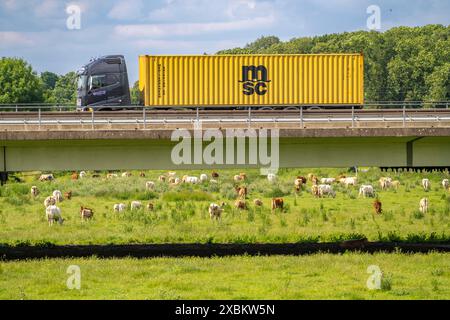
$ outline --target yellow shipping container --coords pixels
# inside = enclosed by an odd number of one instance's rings
[[[144,105],[149,106],[292,106],[363,105],[363,54],[309,54],[307,55],[202,55],[160,56],[143,55],[139,57],[139,79],[140,89],[144,96]]]

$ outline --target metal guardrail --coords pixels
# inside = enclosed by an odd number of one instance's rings
[[[450,110],[444,109],[408,109],[404,107],[399,109],[361,110],[353,108],[343,110],[306,110],[302,107],[297,110],[273,111],[266,110],[262,111],[252,109],[222,112],[218,110],[210,111],[203,111],[199,109],[181,112],[165,111],[151,112],[148,108],[144,108],[140,111],[124,112],[63,112],[59,113],[38,111],[22,113],[0,113],[0,128],[7,129],[22,126],[26,129],[31,126],[35,127],[39,130],[55,126],[62,128],[66,126],[81,126],[84,130],[88,125],[93,131],[98,126],[115,126],[134,125],[145,129],[149,126],[181,125],[194,126],[200,123],[219,126],[233,124],[246,125],[250,128],[252,124],[290,124],[304,129],[308,124],[322,124],[326,126],[332,124],[340,125],[353,128],[362,123],[396,124],[405,127],[409,124],[420,123],[436,123],[450,126]]]

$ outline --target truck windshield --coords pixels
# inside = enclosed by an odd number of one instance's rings
[[[78,78],[77,83],[77,87],[78,91],[84,91],[86,89],[87,85],[87,76],[85,75],[79,75]]]

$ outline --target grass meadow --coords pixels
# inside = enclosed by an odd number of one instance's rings
[[[200,258],[105,259],[90,258],[82,259],[58,259],[11,262],[0,262],[0,299],[450,299],[450,254],[429,253],[425,254],[378,253],[374,254],[346,253],[341,255],[325,254],[317,254],[304,256],[247,256]],[[371,265],[377,265],[382,271],[381,286],[380,290],[369,290],[366,284],[370,275],[366,269]],[[81,288],[69,290],[66,284],[68,278],[67,269],[71,265],[80,266],[81,276]]]
[[[442,187],[441,180],[450,176],[445,172],[381,172],[376,168],[371,168],[364,172],[358,172],[358,184],[373,184],[383,207],[383,213],[375,216],[372,206],[374,199],[358,197],[358,187],[345,187],[335,183],[336,198],[314,198],[310,192],[311,182],[307,184],[304,190],[297,194],[294,189],[294,178],[299,175],[306,176],[311,172],[320,177],[335,177],[342,173],[351,176],[345,169],[280,169],[276,183],[269,183],[266,177],[259,175],[259,170],[246,170],[247,181],[239,184],[247,186],[249,193],[247,197],[248,210],[237,210],[233,206],[236,195],[233,177],[239,170],[221,170],[218,184],[204,183],[196,185],[184,184],[172,186],[165,182],[159,182],[157,177],[168,172],[158,171],[145,171],[146,177],[139,177],[139,173],[133,171],[133,177],[106,179],[106,173],[102,173],[100,178],[87,177],[79,180],[71,180],[70,173],[55,173],[56,180],[51,182],[38,182],[39,173],[28,173],[20,175],[24,182],[9,182],[0,188],[0,243],[16,245],[25,244],[97,244],[197,242],[201,243],[314,242],[337,241],[365,236],[372,241],[430,241],[447,240],[450,223],[450,192]],[[71,190],[73,197],[58,204],[65,220],[63,225],[48,226],[43,201],[55,188],[63,192]],[[219,203],[224,200],[227,204],[220,221],[210,221],[208,207],[211,202]],[[113,204],[122,202],[128,205],[134,200],[142,201],[144,208],[136,211],[113,212]],[[378,179],[382,176],[388,176],[401,182],[399,189],[380,190]],[[94,208],[94,220],[82,222],[79,215],[80,205]],[[285,209],[272,212],[270,203],[271,197],[284,197]],[[422,197],[427,197],[430,203],[428,214],[422,214],[419,210],[419,202]],[[423,176],[431,180],[431,190],[425,192],[420,184]],[[145,191],[145,181],[155,181],[155,191]],[[39,197],[33,198],[30,193],[31,185],[36,185],[40,191]],[[186,174],[199,176],[200,171],[183,171],[176,174],[180,177]],[[252,201],[259,197],[264,203],[262,207],[255,207]],[[144,206],[151,201],[155,207],[153,211],[148,211]]]

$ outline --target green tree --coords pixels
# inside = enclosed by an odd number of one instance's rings
[[[4,57],[0,59],[0,103],[38,103],[43,102],[43,85],[40,79],[29,64],[25,60],[18,58],[10,58]]]
[[[134,105],[139,105],[143,104],[142,97],[139,87],[139,82],[137,79],[134,84],[132,88],[130,88],[131,103]]]
[[[42,80],[44,87],[45,90],[53,90],[59,77],[58,75],[52,72],[46,71],[44,72],[42,72],[40,76]]]
[[[77,77],[75,72],[71,72],[59,77],[52,92],[52,97],[48,100],[53,103],[64,104],[76,104],[76,79]]]

